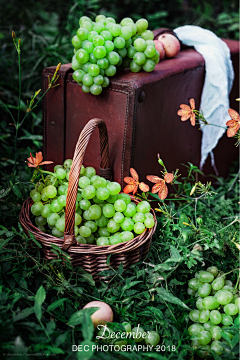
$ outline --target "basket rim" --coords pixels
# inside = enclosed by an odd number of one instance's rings
[[[103,255],[116,254],[128,252],[132,251],[138,248],[146,242],[155,232],[157,224],[156,216],[154,211],[151,207],[150,211],[153,215],[154,219],[154,227],[150,229],[146,229],[143,233],[137,236],[133,239],[128,241],[113,245],[105,245],[101,246],[93,244],[81,244],[76,242],[76,246],[72,245],[64,252],[71,254],[84,254],[89,253],[89,255]],[[62,249],[64,242],[64,240],[42,232],[33,224],[30,218],[30,209],[33,202],[30,197],[25,200],[21,209],[19,219],[22,226],[26,234],[29,236],[29,231],[39,241],[46,247],[51,248],[51,245],[55,245]],[[130,195],[132,201],[137,202],[140,200],[135,197]]]

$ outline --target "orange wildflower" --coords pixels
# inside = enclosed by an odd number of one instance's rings
[[[227,136],[229,137],[233,137],[238,131],[240,127],[240,117],[238,113],[234,110],[233,109],[229,109],[228,112],[231,118],[231,120],[227,121],[226,125],[229,127],[227,131]]]
[[[189,105],[181,104],[180,107],[181,108],[177,113],[180,117],[181,115],[181,120],[184,121],[188,120],[190,118],[191,125],[194,126],[195,126],[195,114],[193,110],[195,110],[195,101],[194,99],[190,99],[189,102],[191,107],[187,106]]]
[[[35,168],[41,165],[44,165],[54,163],[51,161],[44,161],[42,162],[43,159],[42,152],[38,152],[37,154],[36,152],[36,157],[34,158],[30,152],[30,156],[31,157],[27,158],[28,167],[35,167]]]
[[[167,197],[168,193],[168,189],[166,183],[170,183],[172,182],[174,177],[172,173],[167,173],[164,175],[164,179],[162,179],[157,176],[152,175],[148,175],[147,178],[150,182],[155,183],[155,184],[152,188],[152,193],[158,193],[158,195],[161,200],[163,200]]]
[[[144,183],[143,182],[139,183],[139,177],[136,171],[132,168],[130,168],[130,173],[132,177],[126,177],[124,178],[124,182],[128,184],[123,190],[123,192],[127,194],[132,192],[133,194],[133,195],[137,192],[138,188],[139,187],[141,191],[146,192],[150,191],[149,190],[149,186]]]

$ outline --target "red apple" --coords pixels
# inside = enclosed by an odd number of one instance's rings
[[[95,307],[99,307],[100,308],[91,315],[91,319],[93,323],[95,329],[100,324],[104,324],[107,322],[112,322],[113,320],[113,312],[110,306],[104,302],[98,301],[94,301],[90,302],[83,307],[83,309]]]
[[[165,56],[168,58],[170,58],[174,57],[179,53],[180,49],[180,43],[179,41],[174,35],[166,33],[167,34],[160,35],[158,38],[159,41],[163,44],[165,52]]]
[[[160,55],[160,60],[164,58],[165,56],[165,52],[163,44],[158,40],[154,40],[156,50],[159,51]]]

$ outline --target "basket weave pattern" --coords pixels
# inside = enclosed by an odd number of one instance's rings
[[[79,137],[75,150],[69,177],[69,182],[66,205],[64,239],[60,239],[51,235],[41,232],[32,222],[30,217],[31,211],[32,199],[28,198],[24,203],[20,215],[20,222],[26,234],[32,233],[36,239],[43,245],[43,249],[46,259],[53,259],[57,257],[51,250],[51,244],[57,245],[70,255],[72,264],[76,266],[80,266],[92,275],[95,280],[105,279],[97,273],[105,270],[109,270],[107,263],[107,258],[111,253],[110,266],[115,269],[122,263],[125,270],[132,264],[144,259],[148,253],[151,241],[156,228],[157,223],[155,213],[151,210],[154,217],[155,224],[152,229],[147,229],[140,235],[129,241],[113,245],[100,246],[91,244],[78,244],[75,239],[74,232],[75,208],[80,170],[83,162],[83,158],[91,135],[95,128],[99,127],[101,158],[100,171],[100,175],[110,180],[111,176],[111,170],[109,166],[109,152],[107,128],[105,122],[100,119],[92,119],[86,124]],[[138,204],[139,200],[132,195],[132,201]]]

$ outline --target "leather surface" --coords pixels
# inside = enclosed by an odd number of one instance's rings
[[[161,168],[156,161],[158,151],[170,172],[179,167],[182,174],[186,173],[185,168],[181,164],[189,161],[196,165],[200,162],[201,133],[196,126],[192,127],[189,121],[182,123],[177,113],[180,104],[187,104],[190,98],[195,98],[197,109],[199,105],[205,75],[204,58],[190,47],[182,50],[175,58],[161,61],[151,73],[142,72],[135,74],[127,70],[117,73],[111,80],[110,86],[99,96],[83,93],[80,87],[72,78],[71,64],[67,64],[61,67],[60,86],[48,92],[45,100],[44,111],[44,158],[52,161],[56,164],[61,163],[63,158],[72,158],[76,142],[82,128],[91,118],[96,117],[103,119],[107,125],[109,137],[110,165],[113,169],[113,178],[123,185],[123,177],[128,175],[130,166],[135,167],[144,182],[146,174],[153,174],[160,175]],[[225,134],[214,151],[217,166],[221,176],[226,176],[232,160],[238,158],[238,150],[234,147],[235,139],[229,139]],[[238,103],[234,100],[238,97],[239,75],[238,67],[239,59],[239,42],[231,40],[226,40],[231,52],[235,73],[235,79],[231,97],[231,107],[238,110]],[[93,166],[98,170],[100,163],[99,138],[95,132],[91,139],[84,158],[84,165]],[[212,174],[209,158],[203,170],[206,174]],[[55,67],[44,69],[43,79],[46,79],[46,74],[54,72]],[[54,168],[50,164],[49,169]],[[158,34],[158,29],[154,34]]]

